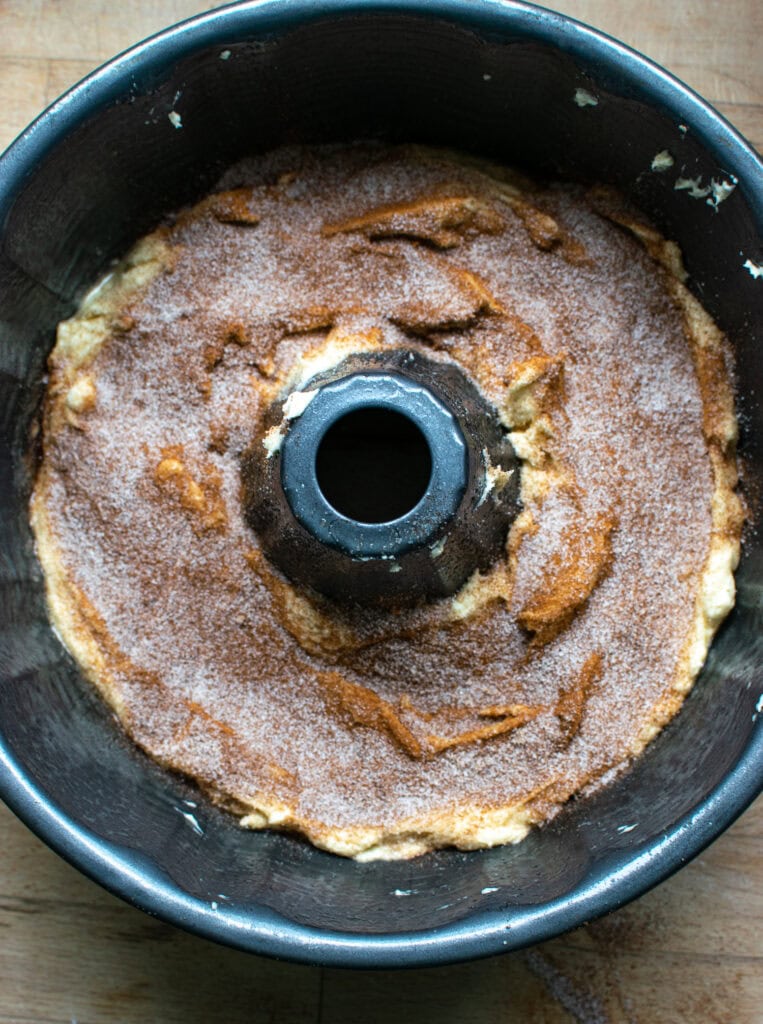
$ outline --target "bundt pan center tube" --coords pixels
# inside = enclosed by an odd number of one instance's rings
[[[637,897],[698,853],[740,814],[759,791],[763,750],[761,721],[761,536],[751,532],[737,573],[737,606],[716,640],[698,683],[678,716],[623,776],[591,797],[574,801],[554,820],[519,844],[476,852],[440,851],[409,861],[361,863],[333,856],[285,834],[247,832],[188,785],[144,757],[121,733],[51,630],[28,520],[36,423],[55,326],[74,312],[85,289],[170,212],[205,195],[234,160],[293,141],[309,143],[377,137],[452,147],[545,177],[613,185],[682,248],[691,287],[728,336],[736,355],[742,435],[740,448],[748,480],[760,484],[763,447],[762,281],[744,266],[763,266],[761,162],[726,122],[681,84],[634,52],[573,21],[526,4],[488,0],[387,0],[383,2],[266,0],[217,10],[162,33],[104,66],[45,112],[0,159],[0,389],[3,483],[0,499],[2,618],[0,709],[0,796],[53,849],[111,891],[176,925],[242,949],[303,962],[362,967],[433,965],[484,956],[545,940]],[[354,391],[353,401],[330,410],[315,395],[267,450],[261,442],[283,419],[283,404],[252,438],[242,488],[249,518],[269,515],[246,481],[270,473],[273,507],[285,504],[303,544],[319,544],[325,563],[358,556],[360,542],[326,530],[347,521],[355,536],[387,538],[351,570],[399,560],[383,601],[396,602],[395,579],[410,572],[422,600],[449,589],[462,571],[490,560],[517,510],[513,483],[487,503],[489,543],[481,550],[459,517],[478,500],[486,468],[476,438],[491,422],[488,408],[475,435],[458,402],[468,402],[468,388],[453,394],[434,376],[414,380],[402,365],[348,366],[321,385],[325,400]],[[401,466],[394,444],[414,453],[401,507],[353,504],[335,466],[365,459],[351,443],[359,435],[381,465]],[[312,505],[302,505],[293,488],[289,460],[312,408],[321,421],[308,443]],[[678,178],[734,184],[719,208],[673,187]],[[444,536],[458,554],[446,580],[430,556]],[[427,507],[426,527],[396,535],[391,526]],[[491,464],[512,465],[496,434],[487,446]],[[360,601],[380,592],[359,573],[351,577]],[[671,153],[675,175],[652,172],[654,157]],[[358,397],[369,378],[388,389],[383,397]],[[335,573],[328,570],[304,585],[325,589]],[[440,471],[445,482],[429,504],[428,489]],[[330,510],[321,527],[314,508],[325,499]],[[430,403],[426,416],[414,409],[413,396]]]
[[[291,393],[267,414],[265,428],[244,455],[242,473],[247,516],[271,560],[294,581],[340,601],[372,605],[402,605],[454,594],[476,570],[485,570],[502,550],[517,504],[516,458],[495,413],[464,374],[453,365],[432,362],[413,352],[402,350],[386,355],[355,355]],[[498,470],[500,486],[492,485]]]

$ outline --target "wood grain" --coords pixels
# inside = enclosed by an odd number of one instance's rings
[[[113,898],[57,858],[0,805],[0,1023],[169,1024],[193,1022],[354,1023],[481,1024],[759,1024],[763,1019],[763,864],[763,800],[759,802],[704,854],[656,890],[605,919],[526,952],[452,968],[399,973],[320,970],[275,963],[218,947],[166,926]],[[723,112],[758,149],[763,149],[763,5],[759,0],[570,0],[550,5],[608,32],[668,67]],[[119,4],[97,0],[0,0],[0,150],[50,101],[104,60],[161,27],[213,6],[185,0],[141,0]]]

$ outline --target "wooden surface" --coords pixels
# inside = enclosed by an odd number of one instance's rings
[[[55,856],[0,806],[0,1022],[76,1022],[80,1024],[207,1022],[280,1024],[408,1022],[435,1024],[758,1024],[763,1021],[763,800],[759,802],[710,849],[657,890],[609,917],[530,951],[447,969],[394,973],[356,973],[289,966],[226,950],[163,925],[106,894]],[[666,66],[718,107],[759,150],[763,147],[763,4],[760,0],[573,0],[548,4],[619,37]],[[119,3],[91,0],[0,0],[0,150],[48,103],[103,60],[159,28],[210,6],[186,0],[142,0]]]

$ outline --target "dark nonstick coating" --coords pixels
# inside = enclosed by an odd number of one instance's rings
[[[573,801],[555,821],[515,846],[473,853],[443,851],[408,862],[360,864],[324,853],[288,835],[245,832],[185,783],[161,771],[124,739],[110,712],[89,689],[49,626],[27,518],[30,436],[55,323],[72,312],[84,287],[168,211],[201,195],[233,158],[282,143],[377,135],[457,146],[545,175],[615,183],[682,245],[694,290],[728,333],[737,352],[744,455],[749,481],[761,481],[763,365],[761,357],[763,285],[742,267],[746,258],[763,264],[761,163],[733,130],[685,87],[633,52],[578,24],[538,8],[491,0],[265,1],[216,11],[164,33],[105,66],[44,113],[0,161],[0,796],[52,847],[105,887],[168,921],[239,948],[300,961],[357,967],[436,964],[482,956],[540,941],[623,904],[663,879],[714,839],[757,795],[763,761],[763,726],[756,719],[763,683],[761,595],[763,541],[750,533],[738,575],[739,604],[715,642],[699,683],[679,715],[626,775],[592,798]],[[673,188],[676,174],[704,180],[738,178],[737,188],[718,210]],[[665,148],[676,158],[673,172],[652,173],[651,158]],[[598,105],[580,107],[572,100],[578,87],[598,96]],[[183,120],[177,130],[166,116],[175,109]]]

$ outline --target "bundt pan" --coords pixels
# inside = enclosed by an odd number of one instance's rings
[[[406,862],[360,864],[320,851],[289,835],[245,831],[183,781],[160,770],[125,739],[108,709],[86,684],[49,625],[27,515],[32,466],[30,443],[56,322],[72,313],[85,287],[167,212],[201,196],[233,159],[287,142],[381,137],[455,146],[547,176],[615,184],[681,245],[694,290],[730,337],[737,352],[743,455],[752,492],[763,476],[763,282],[752,273],[763,260],[763,172],[760,161],[729,125],[688,89],[639,55],[580,24],[534,6],[492,0],[261,0],[208,13],[156,36],[102,67],[45,112],[0,159],[0,588],[0,795],[31,829],[78,868],[134,905],[200,935],[249,951],[310,963],[364,967],[435,965],[492,954],[544,940],[624,904],[667,877],[721,833],[758,793],[763,762],[763,722],[757,720],[763,688],[763,534],[750,532],[738,571],[738,605],[714,643],[702,676],[681,712],[625,775],[591,798],[575,800],[552,822],[516,845],[478,852],[441,851]],[[738,182],[719,210],[672,187],[679,171],[685,177]],[[652,173],[652,157],[666,148],[675,156],[675,173]],[[599,99],[595,106],[575,103],[578,88]],[[174,110],[183,121],[177,129],[167,115]]]

